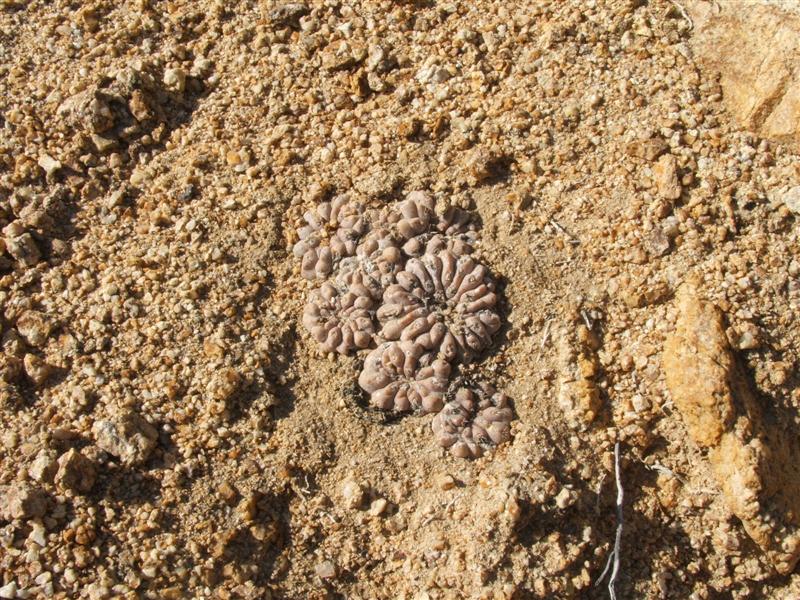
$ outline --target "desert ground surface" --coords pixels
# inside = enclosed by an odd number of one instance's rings
[[[0,0],[0,598],[491,599],[560,598],[798,598],[800,547],[800,136],[800,14],[779,2],[628,0],[427,1]],[[338,304],[322,316],[308,308],[330,289],[336,304],[347,284],[373,270],[357,319]],[[467,426],[445,431],[466,389],[493,407],[492,428],[475,434],[488,413],[464,408]],[[456,298],[447,260],[472,274],[467,292]],[[394,327],[411,305],[429,320],[425,330]],[[417,361],[397,373],[380,361],[392,352]],[[432,339],[439,330],[456,333],[452,343]],[[458,337],[469,312],[474,333]]]

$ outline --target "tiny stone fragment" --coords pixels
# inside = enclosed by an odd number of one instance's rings
[[[186,74],[181,68],[165,69],[163,80],[165,85],[169,88],[178,92],[182,92],[185,90],[186,82]]]
[[[237,491],[228,481],[224,481],[218,486],[217,490],[221,498],[228,504],[232,505],[237,496]]]
[[[13,599],[17,598],[18,587],[16,581],[12,581],[7,584],[1,587],[0,588],[0,598],[7,599]]]
[[[678,178],[677,163],[676,157],[670,154],[666,154],[660,158],[653,168],[657,189],[660,196],[665,199],[670,200],[675,200],[681,197],[682,188]]]
[[[573,491],[564,486],[555,498],[555,502],[557,507],[562,510],[574,504],[576,497]]]
[[[419,133],[423,123],[417,118],[410,117],[402,120],[398,125],[398,134],[405,139],[411,139]]]
[[[58,468],[54,453],[51,450],[41,449],[28,470],[30,477],[36,481],[42,483],[47,483],[52,482]]]
[[[653,161],[670,148],[667,142],[661,138],[652,138],[644,141],[638,140],[627,144],[625,150],[628,155],[643,159],[649,161]]]
[[[57,108],[57,114],[63,117],[68,125],[87,129],[91,132],[101,133],[110,129],[114,126],[114,114],[106,98],[95,85],[68,98]]]
[[[268,14],[271,25],[278,27],[286,27],[299,28],[299,21],[301,17],[309,13],[309,7],[302,3],[286,3],[270,10]]]
[[[0,518],[5,520],[24,519],[44,516],[46,509],[46,498],[42,490],[24,483],[14,483],[0,487]]]
[[[16,324],[17,330],[20,334],[31,346],[38,347],[42,347],[45,343],[52,329],[52,325],[43,313],[31,310],[23,313],[17,320]]]
[[[7,251],[21,266],[30,267],[38,263],[41,257],[40,251],[30,233],[25,230],[21,223],[17,221],[6,226],[3,230],[5,246]]]
[[[42,386],[50,376],[52,372],[52,367],[39,357],[33,354],[26,354],[23,359],[23,365],[26,374],[32,383],[37,387]]]
[[[91,138],[93,143],[95,147],[99,153],[104,154],[117,147],[119,143],[114,138],[108,137],[98,134],[91,134]]]
[[[38,164],[45,172],[48,177],[50,177],[56,173],[62,166],[61,162],[54,159],[47,154],[43,154],[39,156]]]
[[[362,486],[357,482],[353,480],[346,480],[342,486],[341,493],[345,506],[350,509],[358,509],[363,505],[365,498],[365,492]]]
[[[454,478],[451,475],[447,474],[438,478],[438,485],[441,490],[446,491],[451,489],[455,487],[456,483]]]
[[[467,171],[471,185],[479,185],[492,176],[498,159],[495,155],[483,148],[478,147],[474,149],[468,154],[466,164]]]
[[[383,498],[378,498],[372,502],[370,506],[369,513],[373,516],[378,516],[382,515],[385,511],[388,505],[387,500]]]
[[[785,206],[793,213],[800,216],[800,186],[794,186],[786,191],[782,196],[782,200]]]
[[[131,113],[137,121],[145,121],[153,117],[153,113],[142,91],[137,89],[132,92],[128,107]]]
[[[56,485],[63,489],[82,494],[88,493],[94,485],[96,477],[96,470],[93,462],[78,451],[73,448],[61,456],[58,461],[58,472],[56,473],[55,480]]]
[[[659,228],[654,229],[649,238],[649,245],[652,256],[661,257],[666,255],[670,252],[671,244],[669,237],[666,234],[663,229]]]
[[[212,399],[224,403],[228,402],[238,389],[241,382],[241,377],[235,369],[231,368],[225,368],[215,373],[208,385],[208,391]]]
[[[315,570],[315,574],[322,579],[333,579],[336,575],[336,567],[330,560],[326,560],[316,565]]]

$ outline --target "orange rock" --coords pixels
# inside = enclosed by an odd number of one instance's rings
[[[675,156],[668,154],[664,154],[653,167],[653,171],[658,192],[661,197],[668,200],[676,200],[681,197],[682,188],[678,178],[677,169],[677,162]]]
[[[698,295],[695,284],[687,283],[677,293],[679,315],[675,330],[665,343],[663,365],[667,385],[689,433],[695,443],[707,450],[710,466],[728,507],[741,521],[748,535],[760,546],[780,574],[792,572],[800,556],[800,448],[796,438],[775,425],[770,415],[766,415],[736,361],[727,340],[721,310]]]
[[[744,12],[738,2],[723,3],[689,0],[685,5],[694,24],[692,44],[695,55],[706,68],[719,73],[724,103],[741,125],[765,137],[800,145],[800,11],[795,3],[752,4]]]

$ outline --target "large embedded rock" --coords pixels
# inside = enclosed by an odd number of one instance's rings
[[[696,444],[707,450],[711,469],[729,508],[741,521],[746,531],[765,553],[780,574],[786,574],[792,571],[800,556],[800,450],[795,436],[778,427],[770,415],[764,411],[735,359],[725,333],[721,311],[698,295],[695,284],[688,283],[681,288],[677,296],[678,317],[675,330],[665,343],[663,365],[668,388],[690,435]]]
[[[719,74],[725,104],[740,125],[762,136],[800,146],[800,7],[797,3],[768,0],[749,2],[745,11],[740,2],[709,2],[705,0],[689,0],[684,4],[694,25],[691,42],[695,56],[704,67]]]
[[[584,327],[579,325],[577,338],[566,326],[557,334],[558,358],[560,373],[558,383],[558,403],[571,427],[581,430],[587,429],[595,419],[602,408],[602,401],[596,379],[599,373],[599,364],[593,342],[595,337]]]

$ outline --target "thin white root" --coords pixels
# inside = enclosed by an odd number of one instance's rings
[[[544,331],[540,345],[540,349],[544,349],[544,348],[549,340],[550,336],[551,326],[552,321],[548,321],[545,327]]]
[[[568,239],[570,243],[576,245],[580,245],[580,240],[574,236],[565,228],[559,223],[553,219],[550,219],[550,224]]]
[[[681,4],[674,0],[670,0],[671,4],[673,4],[679,11],[685,20],[688,22],[690,30],[694,28],[694,25],[692,20],[688,14],[686,10]]]
[[[620,568],[620,549],[624,523],[623,522],[623,513],[624,491],[622,483],[620,461],[620,444],[618,440],[615,444],[614,456],[615,454],[615,475],[617,490],[616,510],[617,516],[617,524],[614,547],[608,558],[605,568],[596,582],[595,586],[599,585],[605,578],[611,568],[611,573],[608,584],[609,596],[611,600],[616,600],[615,584],[619,574]]]
[[[619,573],[620,559],[620,550],[623,527],[623,513],[624,491],[622,484],[620,461],[620,443],[616,440],[615,447],[615,476],[617,488],[617,527],[613,554],[614,558],[613,566],[608,586],[609,594],[611,600],[616,600],[615,585]]]
[[[587,329],[591,330],[593,327],[593,322],[586,311],[587,310],[581,309],[580,314],[587,328]]]

